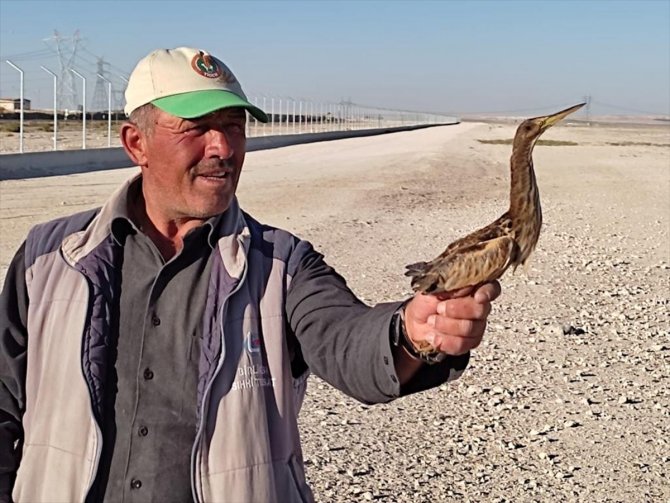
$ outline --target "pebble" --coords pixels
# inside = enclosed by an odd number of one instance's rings
[[[385,404],[364,406],[312,375],[299,422],[308,479],[317,500],[332,503],[371,501],[402,503],[427,502],[670,501],[667,479],[670,459],[670,394],[667,387],[670,315],[668,302],[670,218],[667,208],[667,147],[607,146],[622,139],[668,145],[667,129],[592,127],[555,127],[547,133],[559,139],[577,137],[579,147],[537,147],[535,158],[544,216],[542,234],[525,270],[509,271],[501,279],[503,293],[494,304],[483,343],[471,353],[469,368],[459,380]],[[381,146],[370,166],[356,160],[358,140],[349,140],[353,150],[333,148],[333,183],[314,185],[313,219],[300,197],[277,207],[291,217],[289,229],[310,240],[345,277],[350,287],[369,304],[406,298],[411,292],[403,265],[437,256],[450,241],[490,222],[506,209],[509,186],[509,146],[486,145],[485,156],[476,139],[513,136],[515,125],[500,123],[482,126],[470,124],[453,142],[442,139],[448,127],[375,137]],[[428,148],[410,155],[411,145],[425,134],[440,137]],[[373,163],[392,138],[394,156],[385,158],[382,178]],[[336,206],[325,206],[331,193],[343,201]],[[316,146],[291,147],[291,157]],[[339,155],[346,155],[341,174],[336,169]],[[639,159],[617,158],[620,154],[640,153]],[[552,158],[570,150],[566,162]],[[468,170],[464,180],[452,174]]]
[[[562,331],[564,335],[581,335],[585,333],[584,329],[580,327],[576,327],[571,325],[563,325],[562,327]]]

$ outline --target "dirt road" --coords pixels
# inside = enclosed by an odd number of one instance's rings
[[[486,341],[473,355],[469,371],[457,383],[386,405],[369,407],[358,404],[313,377],[301,418],[308,476],[319,501],[338,502],[379,500],[392,502],[445,501],[583,501],[670,502],[670,340],[670,127],[574,127],[564,126],[551,129],[544,138],[577,142],[572,146],[536,146],[535,162],[546,224],[528,268],[503,277],[503,294],[492,312]],[[478,140],[510,139],[515,129],[512,125],[466,124],[376,137],[298,146],[249,154],[238,195],[243,207],[257,218],[293,231],[313,242],[348,280],[353,289],[369,303],[403,298],[410,293],[403,265],[435,256],[451,240],[496,218],[507,206],[509,145],[485,144]],[[136,169],[22,181],[0,182],[0,275],[31,224],[100,204],[113,189]]]

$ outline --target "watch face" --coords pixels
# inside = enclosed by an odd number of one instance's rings
[[[430,364],[434,364],[439,363],[445,360],[449,356],[445,353],[439,352],[434,352],[432,353],[428,353],[420,354],[423,360]]]
[[[426,353],[419,351],[410,340],[405,328],[404,321],[404,304],[393,314],[391,325],[391,333],[392,343],[394,347],[402,346],[413,358],[428,364],[436,364],[445,360],[449,356],[445,353],[435,351]]]
[[[396,311],[392,316],[391,327],[391,341],[393,346],[397,347],[401,345],[402,337],[402,331],[401,324],[402,322],[400,312]]]

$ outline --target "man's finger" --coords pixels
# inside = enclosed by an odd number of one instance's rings
[[[501,284],[497,281],[491,281],[493,282],[486,283],[479,287],[474,294],[475,300],[480,303],[489,302],[493,301],[500,295],[501,291]]]
[[[438,351],[455,356],[464,354],[473,349],[479,346],[482,340],[482,337],[466,337],[444,336],[436,335],[433,340],[433,347]]]
[[[463,319],[485,319],[489,314],[491,310],[491,302],[486,302],[480,303],[476,301],[471,297],[465,297],[467,298],[455,299],[451,299],[443,302],[437,306],[437,312],[442,315],[450,318]]]
[[[481,338],[484,333],[486,325],[486,320],[456,319],[437,316],[435,320],[434,330],[438,335],[442,335],[446,337],[455,336],[453,337],[472,338]]]

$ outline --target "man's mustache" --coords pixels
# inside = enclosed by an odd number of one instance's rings
[[[194,173],[197,176],[213,176],[231,173],[235,171],[235,165],[231,159],[208,159],[199,163],[195,166]]]

